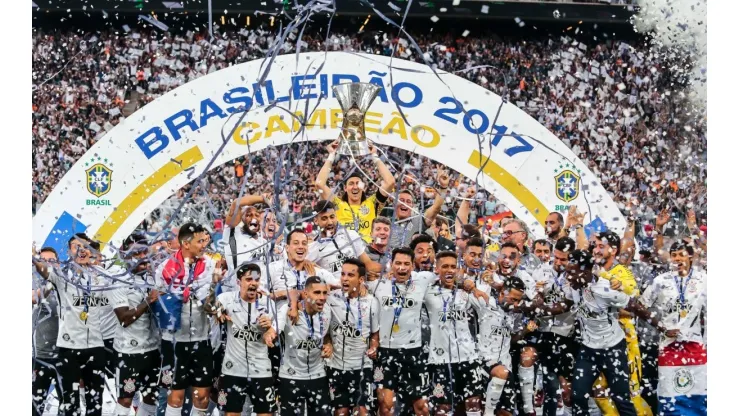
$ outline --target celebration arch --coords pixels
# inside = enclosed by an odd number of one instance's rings
[[[473,180],[504,202],[514,213],[542,235],[545,216],[552,211],[564,212],[574,204],[584,213],[588,230],[607,227],[620,231],[626,226],[621,212],[594,175],[555,135],[514,105],[482,87],[453,74],[433,70],[426,65],[382,56],[343,52],[317,52],[255,60],[214,72],[173,90],[143,107],[108,132],[67,172],[37,212],[33,222],[33,240],[36,247],[47,246],[63,249],[72,233],[83,231],[101,242],[117,245],[153,210],[184,185],[197,178],[206,168],[211,169],[245,154],[288,143],[334,139],[338,136],[342,113],[330,87],[336,84],[359,81],[375,83],[383,88],[367,114],[365,127],[369,138],[376,143],[400,148],[435,160]],[[301,128],[300,118],[306,121],[305,134],[296,134]]]

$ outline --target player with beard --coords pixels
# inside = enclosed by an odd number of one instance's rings
[[[260,280],[260,267],[253,263],[248,263],[237,269],[237,279],[240,285],[239,291],[221,293],[216,299],[212,291],[206,300],[206,310],[215,315],[220,322],[226,322],[228,333],[225,356],[220,370],[222,377],[217,401],[221,411],[228,416],[240,416],[248,397],[253,411],[259,416],[271,416],[276,410],[274,383],[268,349],[274,345],[277,335],[274,317],[275,306],[272,300],[259,294]]]
[[[605,279],[601,279],[593,273],[595,261],[587,251],[575,250],[569,254],[569,260],[566,270],[569,286],[564,286],[565,296],[564,307],[571,309],[574,305],[581,330],[581,346],[575,362],[572,393],[573,411],[574,416],[588,416],[588,399],[591,395],[594,382],[602,373],[609,385],[609,394],[616,406],[619,415],[626,416],[637,415],[636,408],[631,399],[628,361],[625,334],[617,319],[620,309],[627,307],[631,297],[621,291],[613,290]]]
[[[616,233],[609,231],[597,234],[593,254],[593,258],[598,267],[597,275],[605,279],[617,281],[621,284],[620,290],[631,297],[639,297],[639,291],[636,280],[630,270],[618,262],[622,241]],[[642,372],[641,356],[633,317],[631,313],[623,310],[620,314],[619,322],[626,336],[627,354],[630,371],[630,387],[632,398],[639,416],[653,415],[651,409],[640,395],[640,383]],[[605,416],[617,415],[615,407],[606,390],[607,386],[604,377],[598,377],[595,386],[595,401]]]
[[[423,301],[428,289],[437,277],[431,272],[413,272],[413,251],[406,247],[393,249],[390,275],[386,278],[369,282],[368,287],[371,293],[377,298],[381,305],[379,313],[380,327],[380,344],[374,377],[378,390],[379,412],[380,416],[389,416],[394,414],[395,395],[399,394],[399,399],[407,403],[412,403],[416,415],[429,415],[426,396],[429,388],[429,380],[422,348],[420,317]]]
[[[563,216],[558,212],[552,212],[548,214],[545,220],[545,231],[549,240],[552,242],[557,241],[561,237],[567,236],[567,231],[564,227],[565,224]]]
[[[377,262],[384,263],[383,258],[387,260],[389,247],[388,246],[391,228],[391,220],[383,216],[374,218],[372,225],[371,242],[367,247],[366,252],[371,260]]]
[[[88,415],[100,416],[103,408],[102,397],[105,381],[104,375],[106,356],[103,339],[105,307],[109,305],[109,299],[98,290],[106,288],[106,281],[99,276],[99,269],[92,265],[92,240],[83,233],[77,233],[68,240],[70,263],[66,269],[52,267],[34,253],[34,263],[37,271],[41,277],[51,282],[58,295],[59,305],[59,328],[56,343],[59,350],[59,359],[57,363],[61,392],[59,411],[66,416],[73,415],[73,407],[78,408],[78,387],[81,379],[85,386],[85,401]]]
[[[331,415],[331,405],[329,399],[329,386],[323,360],[332,356],[332,343],[330,331],[332,316],[330,308],[325,308],[329,289],[326,283],[316,276],[312,276],[307,279],[303,290],[300,314],[295,322],[284,316],[278,320],[280,331],[285,333],[285,351],[279,374],[281,380],[279,390],[281,416],[297,415],[327,416]]]
[[[545,400],[543,407],[543,416],[555,416],[557,412],[559,399],[563,401],[565,415],[570,413],[571,402],[570,397],[573,364],[578,347],[574,339],[574,325],[575,317],[570,310],[554,315],[542,312],[545,308],[539,308],[542,315],[537,321],[540,334],[537,345],[538,357],[542,365]],[[533,277],[537,283],[537,290],[541,291],[543,295],[544,306],[551,308],[563,302],[565,294],[564,287],[568,283],[565,274],[568,261],[568,253],[576,249],[576,244],[574,240],[568,237],[563,237],[557,240],[553,254],[553,260],[552,265],[544,264],[537,269]]]
[[[436,272],[439,279],[438,284],[429,289],[424,299],[424,304],[430,316],[431,335],[427,362],[430,367],[433,388],[432,392],[435,414],[440,415],[463,412],[469,416],[480,415],[480,397],[482,393],[482,376],[480,366],[477,362],[476,340],[471,333],[468,323],[470,317],[468,312],[473,306],[474,296],[456,287],[457,270],[457,255],[453,252],[439,252],[436,258]],[[483,303],[487,302],[488,296],[481,293],[484,298]]]
[[[416,204],[413,193],[409,190],[401,190],[397,195],[395,203],[394,215],[395,221],[391,231],[390,244],[391,248],[396,248],[409,245],[414,234],[423,233],[426,229],[432,225],[441,209],[449,187],[450,177],[446,171],[439,169],[436,180],[439,188],[436,192],[434,203],[421,214],[414,215]]]
[[[395,185],[395,179],[389,169],[381,160],[377,153],[377,149],[374,145],[369,146],[370,153],[375,164],[381,179],[381,185],[374,195],[368,196],[366,192],[366,185],[363,181],[364,174],[358,169],[350,173],[345,179],[344,193],[341,197],[336,195],[327,185],[328,177],[336,157],[336,153],[340,144],[339,139],[327,146],[329,156],[317,175],[316,184],[321,193],[321,199],[333,202],[336,207],[338,220],[341,225],[347,229],[358,232],[366,243],[371,243],[371,225],[376,217],[378,206],[384,204]]]
[[[203,257],[209,237],[203,226],[193,223],[187,223],[180,228],[178,236],[180,248],[173,257],[159,266],[155,274],[156,287],[161,292],[160,299],[164,296],[174,296],[182,302],[179,329],[171,319],[168,328],[163,328],[161,349],[162,357],[162,371],[160,379],[161,384],[169,389],[165,416],[179,416],[185,397],[185,389],[192,386],[193,416],[208,416],[209,391],[213,381],[213,353],[209,340],[209,323],[203,302],[211,291],[215,290],[215,284],[211,283],[214,274],[213,263]]]
[[[115,369],[118,388],[118,400],[115,411],[117,416],[128,416],[136,392],[142,392],[142,401],[137,411],[137,416],[151,416],[155,415],[159,391],[158,386],[159,371],[161,363],[159,331],[149,308],[157,301],[160,292],[152,289],[154,281],[148,259],[149,249],[146,238],[139,234],[132,234],[123,243],[121,249],[127,268],[115,265],[107,270],[128,284],[111,292],[111,305],[119,323],[113,346],[116,353]]]
[[[357,259],[351,258],[346,260],[342,267],[341,290],[333,291],[327,300],[332,313],[331,332],[333,353],[327,364],[329,372],[330,395],[336,416],[348,416],[352,413],[366,416],[373,395],[372,360],[376,358],[379,341],[379,313],[380,306],[377,299],[370,295],[365,285],[366,277],[366,266]]]
[[[318,239],[309,245],[307,259],[333,274],[337,281],[341,278],[341,269],[345,259],[350,258],[358,258],[366,265],[372,261],[365,251],[365,243],[358,233],[339,225],[336,214],[336,207],[332,202],[322,200],[317,203],[315,207],[316,216],[315,221],[321,231]]]
[[[229,276],[223,283],[225,291],[238,290],[239,285],[235,277],[235,271],[239,266],[248,262],[256,262],[264,272],[265,265],[269,260],[266,255],[270,250],[269,241],[263,238],[260,233],[261,227],[261,214],[255,205],[260,203],[269,204],[269,195],[248,195],[232,202],[226,217],[226,222],[223,233],[224,249],[224,258],[228,263]]]
[[[421,234],[414,237],[412,240],[410,248],[414,253],[414,268],[416,272],[425,271],[430,272],[434,270],[435,257],[435,253],[437,250],[436,244],[432,237],[426,234]]]

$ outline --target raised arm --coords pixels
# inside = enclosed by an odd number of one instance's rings
[[[250,206],[260,203],[264,203],[269,205],[269,197],[265,195],[247,195],[235,200],[231,203],[230,208],[226,216],[226,224],[231,228],[236,228],[241,220],[240,215],[241,210],[243,207]]]
[[[663,249],[664,245],[664,237],[663,235],[665,226],[667,223],[670,217],[667,209],[663,209],[659,214],[656,219],[656,223],[655,230],[656,234],[654,246],[656,257],[661,263],[665,264],[669,263],[669,254]]]
[[[589,245],[587,236],[583,227],[584,214],[579,212],[576,205],[572,205],[569,210],[565,228],[566,230],[566,236],[572,229],[576,229],[576,247],[581,250],[587,250]]]
[[[446,194],[449,186],[450,178],[449,174],[440,168],[437,178],[438,189],[435,195],[435,199],[433,205],[426,210],[424,214],[424,220],[427,227],[431,226],[439,213],[444,202],[444,197]]]
[[[621,258],[622,261],[620,261],[623,265],[628,266],[632,261],[634,257],[636,249],[635,240],[635,222],[631,217],[628,221],[628,225],[623,236],[621,241],[620,254],[626,256]]]
[[[373,144],[369,145],[369,149],[372,155],[372,158],[375,164],[383,184],[380,189],[385,197],[389,196],[392,192],[395,186],[396,182],[394,177],[387,166],[385,165],[377,154],[377,149]]]
[[[316,187],[321,191],[320,200],[331,200],[333,196],[332,190],[328,187],[327,182],[331,168],[336,157],[336,153],[340,144],[338,140],[337,139],[326,147],[329,154],[324,164],[318,174],[315,183]]]
[[[461,203],[456,215],[455,222],[455,232],[457,240],[462,237],[463,226],[468,223],[469,217],[470,207],[470,203],[469,199],[473,198],[475,195],[475,189],[472,187],[468,187],[466,191],[465,198]]]

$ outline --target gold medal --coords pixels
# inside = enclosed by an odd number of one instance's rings
[[[86,321],[88,316],[88,314],[86,311],[82,311],[79,316],[81,320]]]
[[[394,324],[392,328],[392,330],[394,333],[398,333],[400,330],[400,325],[396,324]]]
[[[688,311],[684,309],[682,310],[681,310],[679,314],[681,318],[686,318],[688,313]]]

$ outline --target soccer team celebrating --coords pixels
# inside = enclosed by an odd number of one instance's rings
[[[136,415],[211,415],[216,407],[221,415],[399,415],[535,415],[660,415],[706,415],[706,269],[701,260],[706,257],[706,242],[691,214],[687,225],[692,235],[664,246],[665,212],[657,217],[654,249],[638,252],[632,220],[623,236],[608,230],[586,234],[582,215],[573,208],[565,217],[554,211],[545,221],[546,238],[533,239],[525,222],[515,218],[503,219],[495,239],[484,227],[468,224],[469,198],[462,200],[452,234],[447,220],[439,215],[451,181],[447,172],[438,171],[434,200],[422,211],[412,192],[397,188],[395,179],[373,148],[372,155],[380,181],[373,196],[364,193],[372,179],[360,168],[344,176],[344,191],[336,193],[326,184],[337,155],[335,142],[315,182],[319,193],[312,220],[319,232],[309,233],[298,227],[285,232],[266,195],[247,195],[233,202],[226,217],[222,243],[216,246],[204,226],[192,222],[181,225],[172,239],[154,241],[137,232],[127,238],[114,258],[103,258],[99,243],[81,233],[69,238],[69,261],[62,265],[51,247],[34,252],[34,310],[40,317],[36,331],[33,392],[33,414],[42,414],[51,385],[58,395],[60,415],[101,415],[104,389],[109,388],[117,400],[115,416]],[[385,205],[388,216],[379,215]]]

